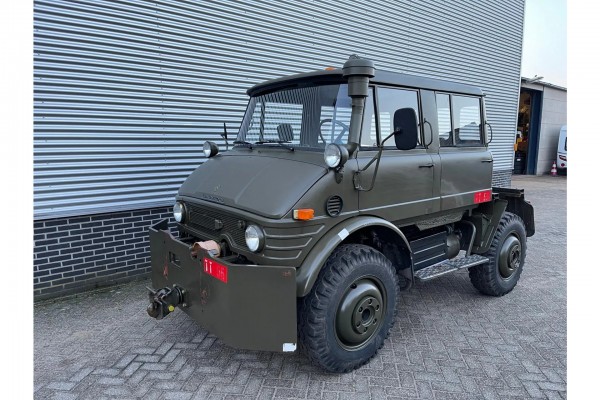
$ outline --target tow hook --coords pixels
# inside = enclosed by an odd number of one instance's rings
[[[150,303],[147,308],[148,315],[159,320],[163,318],[175,310],[175,307],[179,305],[185,306],[184,299],[185,290],[175,285],[171,288],[167,287],[158,290],[154,290],[150,288],[146,288],[149,290],[149,295]]]

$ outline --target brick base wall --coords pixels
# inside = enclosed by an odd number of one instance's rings
[[[34,222],[34,266],[33,279],[35,300],[41,300],[141,278],[147,276],[150,271],[150,261],[148,227],[164,218],[170,218],[172,232],[175,233],[171,207],[164,207],[141,210],[39,221]]]
[[[492,182],[492,186],[497,187],[505,187],[510,188],[511,184],[512,170],[504,170],[500,171],[494,171],[493,173]]]

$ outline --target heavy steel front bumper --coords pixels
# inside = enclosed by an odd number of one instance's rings
[[[189,245],[173,237],[168,230],[168,220],[164,220],[149,228],[153,289],[158,292],[161,288],[175,288],[182,293],[178,306],[203,327],[232,347],[255,350],[278,351],[295,351],[297,342],[296,297],[295,267],[288,267],[232,264],[225,258],[214,258],[202,249],[196,259],[191,256]]]

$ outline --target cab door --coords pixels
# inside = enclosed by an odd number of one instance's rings
[[[369,191],[359,191],[359,206],[361,214],[376,215],[390,221],[398,221],[433,213],[439,205],[439,197],[434,196],[434,175],[435,165],[431,156],[424,146],[422,124],[419,123],[417,148],[410,150],[397,150],[393,137],[385,143],[375,181],[373,182],[375,164],[360,175],[361,186],[366,189],[373,183],[373,189]],[[376,145],[394,131],[393,118],[395,111],[404,108],[413,108],[420,121],[421,111],[418,91],[414,90],[386,87],[376,87],[376,108],[372,119],[363,121],[363,133],[361,137],[361,146],[357,159],[359,169],[364,167],[377,153]],[[372,135],[376,127],[379,135]]]
[[[493,161],[492,153],[488,150],[484,141],[483,126],[482,100],[480,97],[454,94],[436,93],[436,101],[438,117],[439,141],[439,154],[441,165],[440,193],[441,199],[441,209],[446,210],[471,205],[477,202],[475,194],[479,192],[491,189]]]

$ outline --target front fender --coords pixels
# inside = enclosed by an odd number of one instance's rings
[[[311,250],[300,267],[296,271],[296,279],[297,297],[303,297],[309,293],[317,279],[319,273],[328,258],[335,249],[351,234],[363,228],[370,226],[380,226],[388,228],[396,233],[403,242],[410,253],[412,258],[412,252],[408,241],[400,229],[391,223],[383,219],[371,216],[360,216],[348,219],[331,228],[315,245]]]

